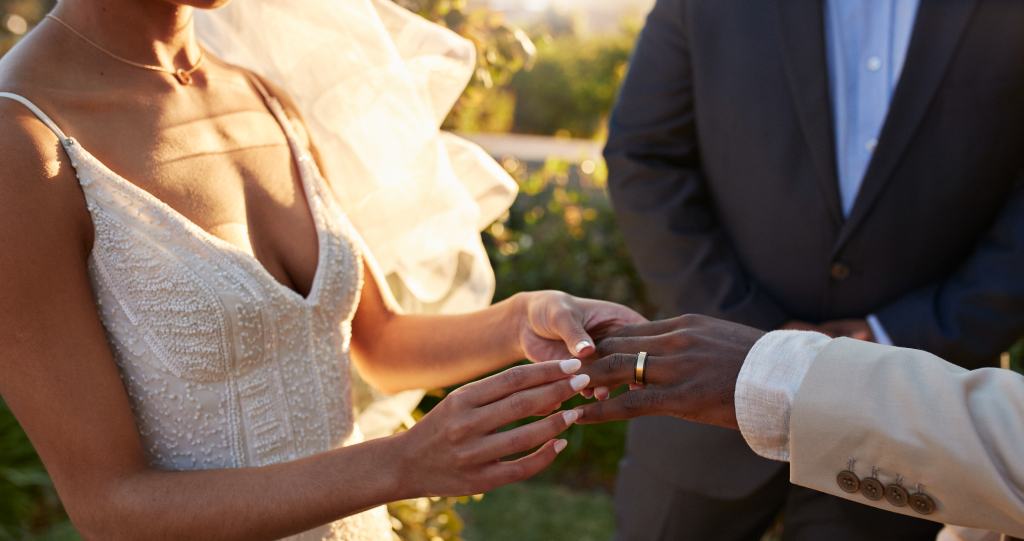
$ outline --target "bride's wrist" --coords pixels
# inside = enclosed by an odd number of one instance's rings
[[[510,304],[508,308],[509,312],[504,320],[509,323],[507,328],[513,331],[510,341],[513,347],[512,357],[514,362],[527,358],[523,342],[524,334],[530,331],[529,310],[529,306],[537,292],[520,292],[515,294],[506,301]]]
[[[411,436],[408,430],[382,439],[381,443],[386,444],[389,450],[381,455],[386,465],[384,469],[387,473],[382,479],[384,486],[382,487],[388,496],[388,501],[398,501],[420,497],[425,495],[427,491],[421,484],[421,472],[423,465],[416,442],[410,440]]]

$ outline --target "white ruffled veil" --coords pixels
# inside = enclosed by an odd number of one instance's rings
[[[287,92],[302,111],[321,156],[325,174],[401,308],[414,312],[453,313],[477,310],[488,306],[494,293],[494,276],[478,233],[509,208],[518,190],[514,182],[496,162],[479,147],[438,128],[476,69],[473,43],[386,0],[236,0],[222,9],[196,13],[196,31],[201,44],[218,57],[256,72]],[[358,382],[353,391],[364,394],[359,425],[368,437],[390,433],[413,409],[423,393],[405,393],[387,399],[375,392],[373,400],[366,400],[367,389]]]

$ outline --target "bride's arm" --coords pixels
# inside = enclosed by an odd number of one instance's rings
[[[367,381],[385,392],[396,392],[408,389],[442,387],[465,381],[526,358],[536,361],[590,356],[594,351],[593,340],[627,325],[646,321],[643,317],[628,308],[609,302],[577,298],[557,291],[544,291],[521,293],[478,312],[455,315],[427,315],[401,314],[388,305],[377,286],[377,280],[367,267],[364,271],[365,281],[358,309],[353,322],[352,358]]]
[[[555,459],[558,442],[551,440],[574,420],[559,414],[512,431],[492,434],[495,429],[536,410],[550,409],[571,396],[588,378],[570,379],[563,368],[575,370],[578,364],[543,363],[518,368],[456,391],[412,429],[402,434],[275,466],[242,469],[181,472],[153,471],[146,463],[129,402],[93,302],[86,266],[92,239],[92,225],[74,171],[53,135],[16,103],[0,103],[0,229],[0,392],[36,447],[76,527],[85,539],[251,540],[280,538],[391,500],[422,495],[475,494],[531,475]],[[542,445],[539,451],[517,462],[498,462],[496,458]]]

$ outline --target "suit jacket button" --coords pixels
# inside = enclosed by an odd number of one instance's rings
[[[909,501],[912,508],[917,512],[924,515],[931,514],[935,509],[935,504],[932,498],[925,494],[920,492],[917,492],[909,497]]]
[[[885,490],[882,484],[876,478],[866,478],[860,482],[860,492],[868,499],[874,501],[882,498]]]
[[[837,262],[830,267],[829,274],[831,278],[837,281],[844,281],[850,277],[851,273],[851,268],[847,263]]]
[[[860,480],[854,473],[849,470],[844,470],[838,474],[836,479],[837,483],[842,490],[848,493],[854,493],[858,491],[860,484]]]
[[[908,492],[901,486],[894,484],[890,484],[885,489],[885,497],[891,504],[897,507],[902,507],[907,505],[909,498]]]

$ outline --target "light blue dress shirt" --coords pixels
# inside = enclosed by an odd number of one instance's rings
[[[885,121],[893,93],[903,68],[920,0],[825,0],[825,30],[831,101],[833,113],[839,189],[844,217],[849,217]],[[872,315],[867,318],[878,342],[891,345],[891,341],[876,317]]]

